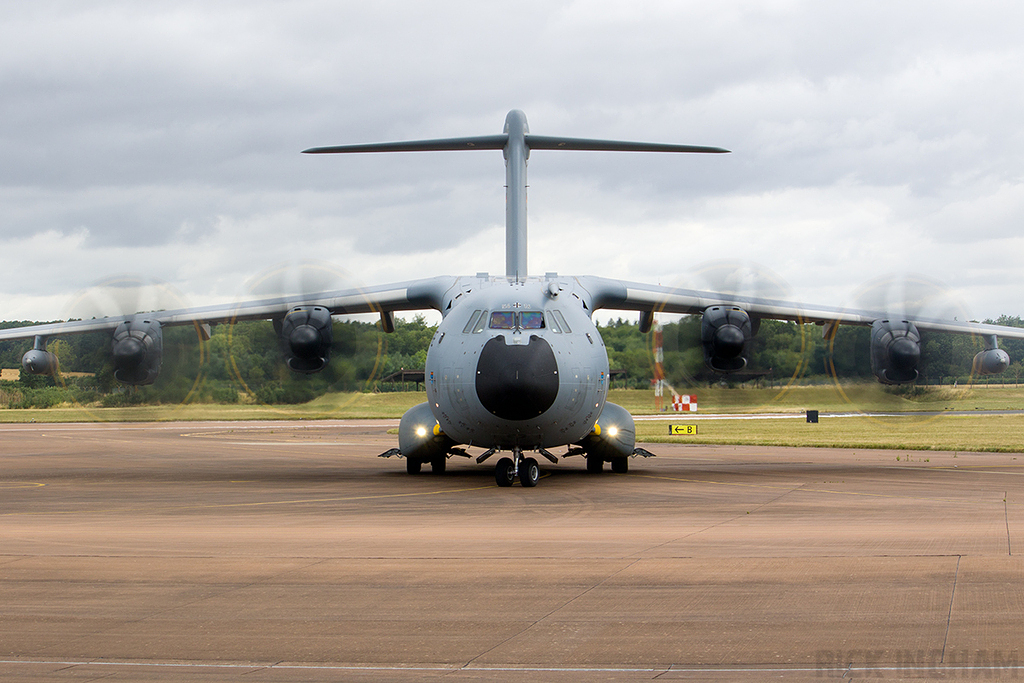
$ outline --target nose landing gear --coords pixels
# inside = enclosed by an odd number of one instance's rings
[[[517,447],[513,452],[513,458],[504,457],[499,460],[495,468],[495,479],[498,486],[503,487],[511,487],[518,475],[522,487],[536,487],[540,475],[539,466],[535,458],[523,458],[522,450]]]
[[[497,463],[495,469],[495,476],[496,482],[499,487],[510,487],[514,482],[517,472],[517,466],[511,458],[503,457]]]
[[[533,487],[537,485],[540,474],[538,462],[533,458],[526,458],[521,466],[519,474],[521,485],[524,487]]]

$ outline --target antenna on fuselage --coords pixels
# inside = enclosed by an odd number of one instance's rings
[[[506,162],[506,277],[519,282],[527,277],[527,164],[531,150],[538,149],[589,151],[627,151],[705,153],[729,153],[726,149],[713,147],[530,135],[525,114],[519,110],[512,110],[507,114],[503,134],[499,135],[332,146],[307,149],[303,153],[310,154],[501,149]]]

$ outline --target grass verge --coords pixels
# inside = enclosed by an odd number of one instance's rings
[[[669,437],[666,421],[637,421],[638,440],[650,443],[679,441],[693,443],[868,448],[1024,452],[1024,415],[982,415],[972,416],[931,416],[822,418],[818,424],[809,424],[800,419],[722,420],[699,420],[697,437]],[[894,395],[878,385],[849,385],[839,392],[832,386],[791,388],[787,390],[705,388],[696,390],[701,413],[801,413],[808,409],[849,412],[891,411],[896,412],[1014,409],[1024,409],[1024,387],[940,388]],[[409,408],[426,400],[425,392],[398,392],[390,393],[331,393],[306,404],[292,406],[195,404],[172,406],[141,406],[118,408],[67,405],[44,409],[0,409],[0,422],[145,422],[211,420],[298,420],[398,418]],[[655,415],[653,391],[613,390],[609,399],[638,415]],[[673,414],[672,423],[687,424],[686,414]]]
[[[800,419],[727,419],[652,421],[637,421],[638,441],[650,443],[689,443],[809,447],[818,447],[991,452],[1024,452],[1024,415],[1000,415],[980,414],[971,416],[941,415],[927,418],[912,416],[878,418],[866,416],[823,418],[816,424]],[[669,424],[697,424],[697,436],[668,436]]]

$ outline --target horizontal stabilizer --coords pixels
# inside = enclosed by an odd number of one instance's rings
[[[532,150],[541,149],[573,150],[580,151],[622,151],[655,152],[710,153],[730,153],[727,149],[715,147],[659,143],[636,142],[535,135],[527,134],[525,140],[527,147]]]
[[[497,135],[394,142],[356,144],[310,148],[302,152],[308,154],[426,151],[487,150],[503,149],[508,141],[508,134]],[[637,142],[536,135],[525,134],[525,142],[528,149],[568,150],[579,151],[620,151],[698,153],[730,153],[727,149],[715,147],[660,143]]]
[[[418,151],[439,151],[485,149],[491,150],[504,148],[508,140],[508,134],[484,136],[451,138],[413,141],[358,144],[310,148],[302,152],[308,154],[353,153]]]

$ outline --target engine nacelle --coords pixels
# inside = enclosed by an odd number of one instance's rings
[[[728,373],[740,371],[746,366],[747,361],[742,355],[747,341],[753,337],[755,330],[752,322],[745,310],[731,306],[714,306],[704,310],[701,322],[701,340],[703,348],[705,365],[717,373]]]
[[[982,375],[999,374],[1006,370],[1010,363],[1010,359],[1008,355],[1004,350],[997,348],[990,348],[980,352],[973,358],[973,374]]]
[[[162,328],[158,321],[148,318],[146,314],[139,314],[126,321],[121,322],[115,330],[112,343],[112,349],[115,380],[132,385],[148,385],[154,383],[158,376],[162,361]]]
[[[431,411],[428,403],[421,403],[406,411],[401,419],[399,429],[399,449],[404,457],[412,461],[427,462],[432,462],[439,458],[445,458],[449,449],[455,445],[454,441],[440,430],[440,425]]]
[[[286,362],[289,368],[294,371],[309,374],[320,372],[328,364],[333,337],[331,313],[328,309],[317,306],[302,306],[291,309],[277,325]]]
[[[593,457],[603,461],[611,461],[618,458],[624,458],[632,455],[635,447],[635,425],[632,415],[624,408],[615,404],[606,402],[601,414],[591,433],[577,444],[586,452],[588,459]]]
[[[22,367],[24,371],[30,374],[41,375],[53,375],[57,372],[59,365],[57,357],[52,353],[39,348],[35,348],[23,354],[22,363]]]
[[[876,320],[872,323],[871,344],[871,361],[872,371],[882,384],[901,384],[915,381],[918,376],[918,366],[921,354],[921,339],[917,328],[910,322],[903,320]]]

